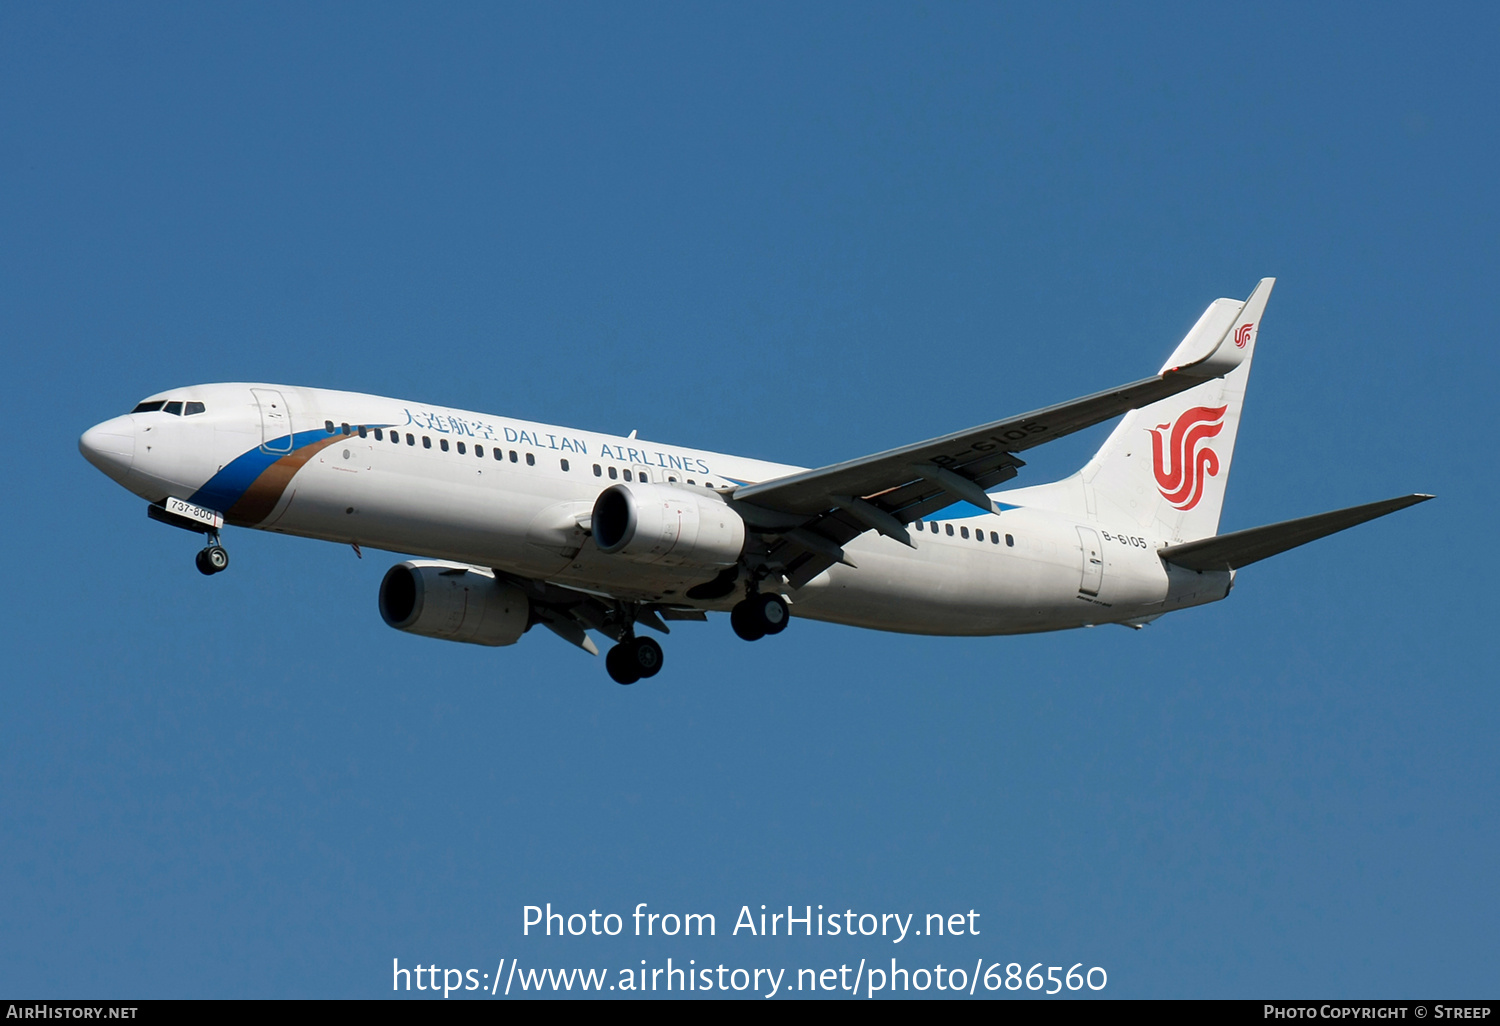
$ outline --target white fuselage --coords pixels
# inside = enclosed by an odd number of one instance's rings
[[[87,432],[81,444],[88,458],[129,490],[154,503],[171,495],[222,512],[231,524],[479,566],[626,600],[727,610],[744,592],[712,601],[693,601],[685,591],[715,575],[700,569],[640,564],[598,551],[587,534],[588,513],[602,489],[627,479],[730,494],[741,485],[797,472],[798,467],[356,393],[277,385],[215,384],[166,391],[154,399],[203,403],[203,413],[179,416],[161,410],[120,416]],[[798,616],[882,630],[941,635],[994,635],[1138,621],[1226,596],[1230,573],[1195,573],[1167,567],[1156,551],[1173,539],[1140,536],[1140,528],[1079,519],[1027,504],[1019,491],[1014,509],[911,524],[916,549],[870,531],[843,547],[852,566],[834,565],[803,588],[783,591]]]

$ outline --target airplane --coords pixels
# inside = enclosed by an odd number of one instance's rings
[[[1139,628],[1167,613],[1227,598],[1238,570],[1259,560],[1430,498],[1414,494],[1221,535],[1217,531],[1251,363],[1274,278],[1265,278],[1246,300],[1220,299],[1210,304],[1156,375],[1106,391],[831,466],[809,469],[624,437],[365,394],[261,383],[204,384],[161,392],[82,434],[79,450],[95,467],[146,501],[150,518],[206,536],[196,567],[210,576],[229,566],[220,533],[226,524],[417,556],[390,567],[379,588],[378,611],[389,626],[420,636],[490,646],[511,645],[537,624],[597,657],[590,630],[611,640],[605,669],[621,685],[657,675],[664,663],[661,645],[638,628],[668,633],[670,624],[728,611],[734,633],[749,642],[783,632],[792,616],[894,632],[955,636],[1004,635],[1113,624]],[[994,492],[1017,475],[1028,449],[1117,417],[1123,418],[1084,468],[1061,481]]]

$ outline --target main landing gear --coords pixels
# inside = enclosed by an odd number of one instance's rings
[[[661,669],[663,662],[663,650],[655,640],[648,637],[627,637],[608,651],[605,661],[607,671],[612,679],[622,685],[632,684],[641,679],[655,676]]]
[[[227,569],[229,562],[229,556],[226,549],[220,544],[218,536],[215,534],[208,537],[209,544],[196,554],[195,563],[199,572],[207,576],[211,576]]]
[[[749,597],[734,606],[731,611],[731,626],[738,636],[747,641],[754,641],[766,636],[777,634],[785,629],[789,620],[789,607],[782,597],[773,593],[752,593]]]
[[[642,624],[666,633],[667,628],[658,612],[648,604],[620,601],[603,617],[589,622],[603,633],[619,640],[607,651],[604,665],[611,679],[623,686],[658,675],[663,665],[663,649],[653,638],[636,636],[636,627]],[[736,634],[744,640],[751,641],[783,632],[789,623],[789,605],[781,595],[773,592],[762,592],[752,583],[749,595],[731,608],[731,624]]]

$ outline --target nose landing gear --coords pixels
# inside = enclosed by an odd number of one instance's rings
[[[229,556],[226,549],[219,543],[218,535],[211,535],[208,540],[209,544],[203,549],[198,552],[195,558],[195,564],[199,572],[208,577],[227,569],[229,562]]]
[[[655,676],[661,669],[663,662],[663,653],[660,645],[653,639],[646,637],[628,637],[609,650],[606,656],[606,669],[612,679],[622,685],[632,684],[641,679]]]
[[[200,573],[210,577],[227,569],[230,557],[220,541],[219,529],[224,523],[224,517],[216,511],[173,497],[147,505],[148,518],[205,536],[205,547],[195,556],[195,564]]]

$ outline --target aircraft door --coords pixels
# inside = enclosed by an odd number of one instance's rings
[[[252,393],[257,403],[261,423],[262,451],[273,453],[291,453],[293,446],[293,431],[289,407],[281,393],[274,389],[252,388]]]
[[[1103,554],[1098,534],[1094,529],[1080,526],[1077,530],[1079,539],[1082,562],[1082,574],[1079,590],[1081,594],[1097,597],[1103,581]]]

